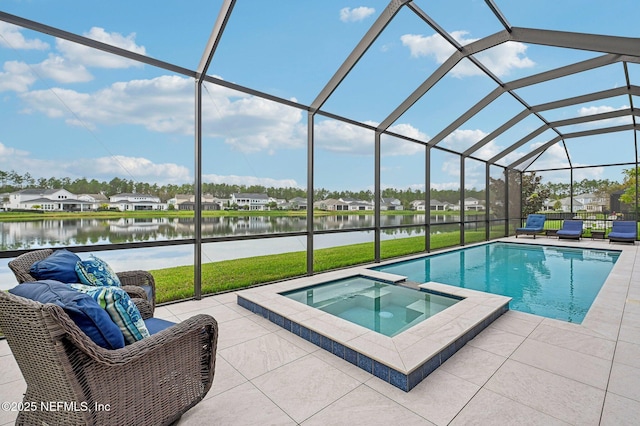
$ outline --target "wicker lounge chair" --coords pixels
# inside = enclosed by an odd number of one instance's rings
[[[19,414],[15,424],[26,425],[166,425],[174,422],[205,397],[211,386],[214,374],[218,327],[214,318],[208,315],[197,315],[120,349],[105,349],[99,346],[84,333],[61,307],[52,303],[44,304],[5,292],[0,292],[0,325],[27,384],[23,402],[25,408]]]
[[[608,234],[608,238],[610,242],[631,242],[635,244],[637,237],[637,223],[634,221],[612,221],[612,231]]]
[[[565,220],[563,223],[562,228],[555,233],[561,239],[581,239],[583,232],[583,220]]]
[[[153,277],[149,272],[140,270],[118,272],[117,274],[124,290],[133,298],[140,298],[148,300],[151,305],[152,313],[155,308],[155,281]],[[42,249],[29,252],[21,255],[7,264],[14,274],[19,283],[37,281],[37,279],[30,274],[30,268],[36,262],[44,259],[55,252],[51,249]]]
[[[542,233],[544,230],[544,224],[546,220],[546,216],[543,214],[529,214],[526,222],[525,226],[520,228],[516,228],[516,239],[520,235],[524,234],[527,235],[532,235],[535,240],[535,235]]]

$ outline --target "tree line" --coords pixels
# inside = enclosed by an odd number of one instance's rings
[[[135,181],[116,177],[107,182],[94,179],[78,178],[72,180],[68,177],[58,178],[34,178],[28,173],[20,174],[12,170],[8,172],[0,170],[0,193],[8,193],[26,189],[64,189],[75,194],[95,194],[102,193],[107,196],[123,193],[136,193],[156,196],[165,202],[177,194],[194,194],[194,184],[171,184],[161,185]],[[267,194],[273,198],[289,200],[298,197],[306,198],[306,189],[291,187],[267,187],[259,185],[243,185],[220,183],[202,183],[202,192],[218,198],[229,199],[233,193],[254,193]],[[371,201],[375,198],[372,190],[350,191],[333,191],[323,188],[315,188],[314,193],[314,200],[349,198],[360,200]],[[382,191],[382,197],[389,198],[397,198],[406,208],[413,200],[425,200],[425,192],[421,190],[388,188]],[[457,204],[460,198],[460,190],[442,190],[432,189],[430,193],[432,199]],[[465,190],[465,197],[484,199],[485,190]]]
[[[88,193],[93,194],[103,193],[107,196],[123,193],[135,193],[152,195],[166,201],[178,194],[194,194],[194,184],[172,184],[160,185],[124,179],[116,177],[107,182],[83,178],[72,179],[68,177],[58,178],[34,178],[28,173],[20,174],[12,170],[7,172],[0,170],[0,193],[7,193],[29,188],[50,189],[65,189],[76,194]],[[537,211],[547,198],[560,199],[570,195],[570,183],[542,182],[542,177],[533,173],[524,173],[522,182],[523,186],[522,196],[526,210]],[[306,190],[294,187],[267,187],[259,185],[238,185],[222,183],[202,183],[202,192],[218,198],[229,199],[233,193],[263,193],[275,198],[289,200],[298,197],[306,198]],[[621,200],[632,205],[635,198],[635,185],[636,169],[623,170],[623,183],[604,179],[584,179],[573,183],[573,194],[594,193],[602,196],[620,190],[627,190]],[[315,188],[314,193],[314,200],[348,198],[371,201],[374,197],[372,190],[350,191],[333,191],[323,188]],[[412,201],[426,199],[424,190],[410,189],[387,188],[382,191],[383,198],[397,198],[406,209]],[[430,192],[430,199],[456,204],[461,200],[459,189],[447,190],[440,190],[432,188]],[[495,194],[491,198],[499,203],[502,198],[503,180],[490,178],[490,191]],[[485,189],[465,189],[465,197],[472,197],[481,200],[485,199]],[[519,182],[510,184],[511,191],[519,187]],[[512,201],[521,198],[515,193],[509,197]]]

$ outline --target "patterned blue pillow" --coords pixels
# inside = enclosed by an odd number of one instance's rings
[[[101,259],[91,254],[88,260],[80,260],[76,263],[75,268],[76,273],[80,281],[80,283],[93,286],[115,286],[120,287],[121,285],[120,281],[117,275],[107,263]]]
[[[130,344],[149,336],[150,334],[145,324],[137,307],[130,298],[126,291],[116,286],[96,286],[80,284],[71,284],[70,286],[76,290],[89,295],[102,307],[107,311],[112,320],[120,329],[124,337],[126,343]]]

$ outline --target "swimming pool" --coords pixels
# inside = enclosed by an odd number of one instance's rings
[[[406,330],[458,302],[461,299],[397,286],[364,276],[354,276],[282,293],[282,295],[364,327],[390,337]]]
[[[406,276],[407,280],[419,283],[432,281],[511,297],[510,309],[575,323],[581,323],[621,252],[613,250],[588,249],[498,242],[494,242],[381,266],[370,269]]]

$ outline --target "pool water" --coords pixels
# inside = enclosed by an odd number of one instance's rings
[[[575,323],[581,323],[619,256],[620,251],[572,248],[496,242],[457,250],[377,267],[370,269],[406,276],[407,280],[422,283],[432,281],[511,297],[510,309]]]
[[[393,336],[402,332],[416,324],[457,303],[460,299],[397,286],[363,276],[354,276],[284,293],[282,295],[336,316],[387,336]]]

